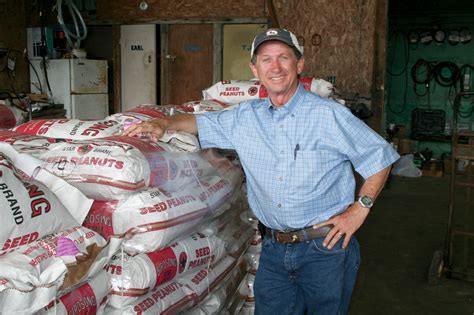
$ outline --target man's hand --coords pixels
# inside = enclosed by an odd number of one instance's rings
[[[333,227],[328,233],[323,242],[323,245],[330,249],[339,241],[341,237],[345,237],[342,245],[343,249],[347,247],[351,238],[354,233],[358,230],[365,220],[370,210],[370,209],[363,207],[357,202],[350,206],[347,210],[340,214],[335,216],[324,222],[317,224],[313,226],[314,229],[331,224]]]
[[[122,135],[129,136],[133,136],[139,134],[149,138],[151,140],[156,142],[161,138],[166,131],[175,131],[188,133],[196,135],[198,131],[196,119],[195,115],[191,114],[176,114],[178,115],[168,116],[164,118],[158,118],[132,126],[126,129]]]
[[[342,247],[346,249],[352,236],[360,227],[364,222],[370,211],[370,209],[363,207],[359,202],[355,202],[342,213],[333,217],[326,221],[312,226],[316,229],[323,226],[331,224],[334,226],[329,232],[323,241],[323,245],[330,249],[344,236],[344,239]],[[360,196],[366,195],[371,197],[374,202],[385,184],[390,172],[391,166],[388,166],[367,178],[359,191]]]
[[[135,125],[128,128],[124,131],[122,135],[132,137],[140,134],[146,137],[155,142],[162,137],[166,130],[167,130],[168,124],[167,120],[162,118],[157,118],[152,120]]]

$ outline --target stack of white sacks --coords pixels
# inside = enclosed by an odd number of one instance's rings
[[[42,314],[78,313],[83,314],[172,314],[179,312],[194,314],[253,314],[253,279],[258,266],[261,238],[246,204],[242,172],[236,156],[224,156],[215,150],[201,150],[196,136],[169,131],[156,144],[145,139],[120,136],[121,132],[132,124],[181,112],[195,113],[229,109],[243,98],[229,99],[228,93],[214,92],[234,84],[249,92],[247,99],[255,97],[255,86],[260,97],[266,97],[257,81],[233,81],[219,83],[203,92],[204,100],[173,106],[141,105],[129,111],[112,115],[100,121],[92,121],[69,119],[32,121],[0,132],[0,203],[4,227],[0,231],[0,313],[21,314],[38,312]],[[312,90],[318,84],[306,79],[305,87]]]

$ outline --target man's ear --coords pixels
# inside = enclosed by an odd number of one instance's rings
[[[254,75],[254,77],[258,80],[259,80],[257,72],[257,70],[254,64],[250,62],[249,65],[249,66],[251,70]]]
[[[298,60],[297,67],[297,72],[299,76],[303,71],[304,67],[304,58],[303,56]]]

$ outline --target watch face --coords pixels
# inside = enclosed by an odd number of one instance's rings
[[[369,208],[373,206],[373,200],[368,196],[361,196],[359,199],[359,201],[363,207]]]

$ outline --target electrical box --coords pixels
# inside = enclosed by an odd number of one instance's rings
[[[426,140],[439,141],[445,138],[444,131],[445,133],[445,111],[441,110],[417,109],[412,110],[411,129],[411,139],[420,140]]]

